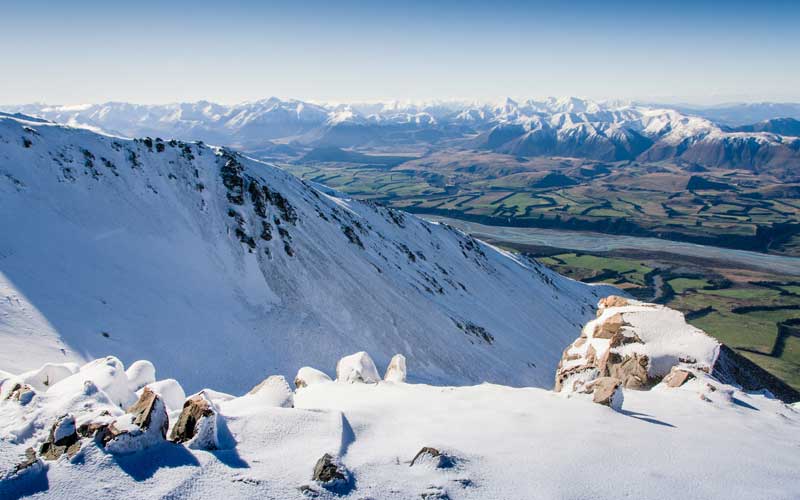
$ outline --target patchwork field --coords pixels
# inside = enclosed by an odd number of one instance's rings
[[[670,239],[796,256],[800,254],[800,184],[789,184],[764,174],[760,175],[748,170],[706,169],[696,165],[671,163],[607,162],[568,158],[522,158],[488,152],[454,149],[404,156],[375,156],[372,162],[360,158],[360,162],[320,161],[319,154],[281,165],[300,177],[327,185],[356,197],[367,198],[414,212],[450,216],[487,224],[587,230],[614,234],[655,236]]]

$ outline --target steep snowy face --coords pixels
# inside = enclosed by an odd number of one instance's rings
[[[406,354],[415,381],[458,384],[484,381],[549,387],[561,351],[594,313],[594,305],[604,291],[556,275],[536,262],[502,252],[443,225],[435,225],[394,210],[323,194],[278,168],[199,143],[152,139],[126,140],[27,118],[0,116],[0,234],[0,308],[0,370],[20,373],[49,361],[80,362],[111,352],[127,364],[141,358],[153,360],[163,376],[178,378],[190,391],[212,383],[221,390],[240,391],[263,379],[265,372],[292,376],[303,365],[319,365],[348,353],[367,350],[378,366],[387,366],[394,353]]]

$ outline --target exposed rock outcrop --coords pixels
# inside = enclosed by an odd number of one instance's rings
[[[397,382],[402,383],[406,381],[407,374],[406,359],[402,354],[397,354],[391,359],[384,376],[384,381]]]
[[[699,370],[709,371],[717,355],[719,343],[701,331],[687,324],[682,314],[666,307],[654,304],[649,304],[616,296],[609,296],[599,301],[597,318],[587,323],[578,338],[564,351],[556,373],[555,390],[559,392],[592,393],[611,407],[613,393],[611,381],[598,382],[591,390],[590,383],[601,378],[611,378],[627,389],[649,389],[667,375],[674,366],[683,363]],[[602,396],[598,395],[599,388],[603,389]]]
[[[598,317],[604,308],[615,307],[623,307],[629,305],[629,301],[625,298],[620,296],[612,295],[603,298],[599,301],[598,308]]]

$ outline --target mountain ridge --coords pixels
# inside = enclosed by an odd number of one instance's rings
[[[3,303],[0,307],[0,336],[9,348],[0,363],[19,372],[45,360],[83,361],[112,347],[126,364],[141,357],[155,360],[193,389],[212,376],[223,390],[239,390],[255,380],[254,367],[288,375],[304,364],[367,347],[381,365],[397,352],[415,355],[415,371],[420,381],[447,383],[494,381],[517,385],[550,386],[553,366],[572,332],[593,313],[594,303],[608,288],[588,286],[559,276],[533,260],[500,251],[451,228],[373,204],[333,197],[317,190],[284,171],[226,149],[174,140],[122,139],[50,123],[0,115],[0,227],[4,233],[18,235],[1,243]]]
[[[5,108],[68,124],[88,127],[130,137],[147,135],[194,139],[247,149],[265,148],[275,142],[309,147],[324,146],[349,148],[399,146],[413,144],[435,145],[443,141],[466,141],[467,147],[476,147],[516,155],[574,156],[600,160],[632,160],[647,161],[680,160],[712,167],[743,168],[758,171],[774,171],[782,175],[796,175],[792,167],[800,164],[800,139],[793,136],[796,126],[760,127],[756,125],[733,128],[704,117],[671,108],[616,101],[602,102],[574,98],[511,100],[493,104],[456,102],[412,103],[329,104],[271,98],[234,105],[220,105],[205,101],[162,105],[136,105],[121,103],[75,106],[24,105]],[[506,140],[497,142],[501,133]]]

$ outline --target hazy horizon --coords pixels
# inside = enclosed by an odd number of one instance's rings
[[[644,100],[617,98],[590,98],[585,96],[571,95],[537,96],[500,96],[493,98],[477,99],[443,98],[419,99],[375,99],[331,100],[314,99],[292,96],[277,96],[272,95],[259,98],[230,102],[211,99],[200,99],[179,101],[151,102],[138,102],[127,100],[115,100],[72,102],[51,102],[39,101],[17,102],[0,102],[0,106],[15,107],[30,105],[39,106],[62,106],[67,107],[96,106],[106,104],[118,103],[142,106],[166,106],[180,104],[193,104],[205,102],[218,105],[229,106],[234,106],[273,99],[278,99],[285,102],[294,101],[327,106],[342,104],[358,105],[387,104],[397,103],[403,105],[463,104],[472,103],[480,105],[498,105],[508,99],[518,102],[523,102],[528,100],[541,101],[548,99],[576,98],[601,103],[617,101],[624,102],[629,102],[633,105],[654,106],[658,105],[697,108],[698,109],[743,105],[771,104],[780,105],[800,105],[800,99],[794,100],[755,100],[735,99],[704,102],[665,97],[651,100]]]
[[[83,0],[69,3],[33,2],[3,6],[5,25],[0,34],[6,78],[0,101],[7,103],[77,104],[115,101],[154,104],[205,100],[228,104],[256,100],[274,95],[310,101],[336,102],[449,100],[494,101],[505,96],[582,96],[590,99],[711,105],[727,102],[800,102],[800,35],[795,27],[800,7],[793,3],[771,0],[754,6],[746,2],[640,2],[632,6],[620,1],[555,5],[542,2],[446,2],[380,5],[349,1],[331,5],[319,2],[290,5],[267,2],[230,2],[223,11],[204,0],[166,4],[145,0],[132,7]]]

